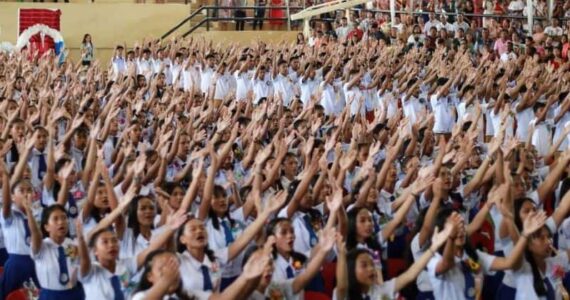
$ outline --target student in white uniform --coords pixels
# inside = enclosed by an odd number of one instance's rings
[[[208,232],[204,223],[200,219],[194,218],[190,218],[179,231],[177,240],[179,244],[178,246],[179,258],[181,262],[181,271],[184,290],[218,291],[220,286],[222,273],[227,264],[240,254],[262,228],[266,221],[284,202],[286,198],[286,193],[281,193],[266,207],[264,211],[260,212],[254,222],[249,225],[238,238],[227,247],[214,250],[210,250],[208,246]]]
[[[67,212],[63,206],[58,204],[54,204],[44,209],[42,215],[41,223],[39,229],[32,215],[31,202],[25,202],[25,207],[28,217],[28,223],[31,234],[31,254],[35,264],[36,273],[41,287],[39,298],[41,300],[74,299],[86,299],[82,288],[77,281],[77,271],[78,265],[77,246],[71,239],[67,237],[68,231],[68,224]],[[42,240],[42,236],[46,237]]]
[[[374,260],[369,251],[365,249],[354,249],[347,253],[341,239],[338,239],[337,244],[338,258],[336,266],[337,284],[333,294],[333,300],[360,299],[382,299],[387,298],[392,299],[396,298],[396,294],[414,280],[425,267],[441,246],[446,242],[453,230],[452,224],[447,224],[443,231],[439,232],[436,230],[432,237],[430,246],[426,252],[418,259],[401,275],[386,282],[379,282],[375,268]]]
[[[162,228],[154,229],[154,221],[157,214],[156,201],[154,198],[150,196],[136,196],[131,202],[128,209],[127,224],[125,231],[117,230],[117,235],[121,241],[121,250],[120,257],[123,258],[134,257],[146,249],[150,244],[157,232],[162,230]]]
[[[454,229],[443,250],[431,259],[427,267],[431,283],[433,287],[435,299],[474,299],[479,293],[476,288],[476,276],[480,276],[481,272],[487,274],[493,271],[512,269],[518,269],[522,263],[522,257],[527,241],[527,237],[541,228],[547,219],[544,213],[533,214],[526,219],[522,235],[519,239],[508,257],[497,257],[478,250],[473,250],[466,242],[466,231],[463,217],[451,208],[441,208],[436,218],[436,226],[440,227],[449,222],[453,223]]]
[[[78,233],[79,273],[79,280],[83,286],[87,300],[111,299],[122,300],[128,299],[134,287],[132,280],[142,265],[148,254],[162,246],[171,239],[176,230],[186,221],[186,214],[178,213],[173,215],[169,220],[163,232],[153,240],[147,248],[135,257],[119,259],[120,244],[116,234],[107,226],[116,218],[116,214],[120,214],[125,207],[123,203],[100,223],[87,238],[90,242],[90,247],[95,261],[92,261],[82,233],[83,228],[77,228]],[[125,197],[124,201],[128,204],[133,197],[135,190],[131,190]],[[79,221],[77,227],[82,227]]]
[[[291,278],[276,278],[274,274],[276,262],[271,261],[264,270],[260,281],[252,295],[247,298],[249,300],[259,300],[270,299],[276,295],[280,295],[281,299],[296,300],[305,299],[303,290],[319,272],[322,264],[335,244],[338,237],[334,229],[330,228],[324,229],[318,244],[310,260],[307,264],[304,270],[298,272],[297,275]],[[252,254],[247,260],[248,263],[253,262],[255,258]],[[276,242],[280,238],[276,237],[279,233],[275,237]]]
[[[270,260],[269,255],[264,255],[260,252],[253,261],[244,266],[242,275],[228,288],[222,293],[214,293],[196,290],[183,290],[182,281],[180,271],[180,262],[176,254],[165,250],[156,250],[149,254],[144,264],[144,268],[141,279],[131,300],[161,299],[166,300],[188,300],[192,299],[199,300],[215,300],[236,299],[249,294],[247,285],[257,286],[261,274],[266,267]]]
[[[252,80],[253,100],[253,105],[258,105],[261,99],[265,98],[266,99],[273,96],[274,92],[273,88],[273,84],[271,80],[265,79],[266,75],[266,68],[264,65],[260,65],[256,70],[254,77]]]
[[[66,208],[68,215],[68,219],[70,223],[70,234],[73,238],[75,235],[75,227],[71,228],[76,220],[79,216],[79,212],[80,206],[85,194],[80,180],[76,180],[75,162],[65,157],[58,160],[52,170],[52,166],[53,152],[50,150],[48,162],[48,173],[44,182],[44,186],[41,199],[42,206],[46,207],[57,203]]]
[[[13,291],[22,287],[25,282],[33,281],[36,286],[39,286],[36,276],[34,262],[30,257],[31,235],[27,220],[28,216],[24,208],[24,202],[33,197],[33,186],[29,180],[20,180],[14,184],[11,195],[9,189],[3,189],[3,203],[2,212],[0,219],[6,246],[9,256],[4,266],[4,270],[1,282],[1,298],[3,299]],[[4,186],[10,185],[6,180],[8,176],[4,176]]]

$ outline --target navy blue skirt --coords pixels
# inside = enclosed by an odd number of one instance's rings
[[[416,300],[434,300],[435,298],[432,291],[428,291],[422,292],[423,291],[418,291],[418,293],[416,297]]]
[[[511,287],[504,284],[501,284],[501,285],[498,290],[495,299],[498,300],[514,300],[516,295],[516,289]]]
[[[85,298],[84,290],[80,284],[78,284],[72,289],[60,291],[56,290],[41,289],[39,297],[39,300],[58,300],[62,299],[79,300],[84,300]]]
[[[32,279],[37,288],[40,288],[36,275],[34,262],[29,255],[25,255],[9,254],[8,258],[4,266],[4,271],[0,283],[0,299],[3,299],[13,291],[22,288],[24,283]]]

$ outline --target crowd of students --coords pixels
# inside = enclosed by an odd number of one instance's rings
[[[555,66],[538,44],[531,44],[516,58],[504,59],[499,49],[479,48],[475,50],[439,39],[431,46],[392,41],[381,33],[362,39],[335,38],[329,35],[271,45],[258,41],[246,46],[214,44],[203,40],[183,39],[143,41],[133,47],[118,46],[110,64],[89,60],[60,62],[51,52],[40,56],[26,51],[0,55],[0,161],[2,210],[0,216],[3,273],[0,282],[0,299],[20,292],[37,290],[39,299],[293,299],[320,297],[342,299],[562,299],[570,286],[568,251],[570,247],[570,183],[569,152],[570,113],[568,61]]]

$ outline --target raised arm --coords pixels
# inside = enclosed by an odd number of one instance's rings
[[[293,292],[295,294],[299,293],[304,287],[308,285],[315,275],[319,272],[322,265],[328,253],[332,248],[336,241],[336,233],[334,229],[330,228],[328,229],[324,229],[321,236],[319,240],[319,244],[316,246],[317,250],[316,252],[309,261],[306,267],[304,272],[295,277],[292,284]]]
[[[436,228],[433,236],[431,245],[427,251],[416,261],[402,274],[396,278],[394,292],[398,292],[411,282],[415,280],[421,271],[425,269],[429,261],[438,250],[443,245],[447,242],[453,229],[451,224],[447,224],[444,230],[438,233],[438,228]]]

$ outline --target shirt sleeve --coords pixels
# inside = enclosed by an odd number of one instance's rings
[[[226,265],[229,261],[228,256],[229,256],[227,247],[223,248],[221,248],[213,251],[216,258],[222,265]]]
[[[436,272],[436,268],[439,263],[443,258],[439,253],[435,253],[435,254],[430,260],[428,263],[427,268],[428,274],[433,277],[437,279],[438,275]]]
[[[493,271],[491,269],[492,264],[496,257],[496,256],[488,254],[484,252],[477,250],[478,259],[480,264],[481,264],[483,272],[487,274]]]

